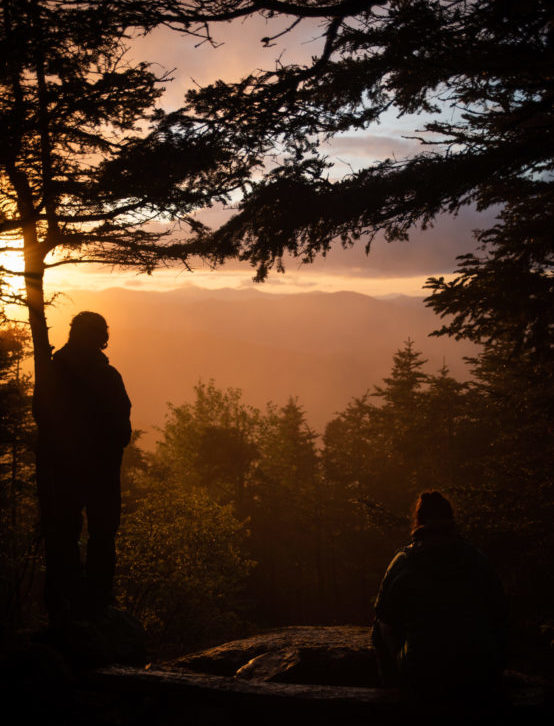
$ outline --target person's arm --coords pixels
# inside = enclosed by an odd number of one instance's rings
[[[109,413],[111,421],[112,434],[116,440],[114,443],[123,448],[130,442],[132,432],[130,420],[131,402],[128,396],[121,376],[115,368],[111,367],[111,376],[109,398],[108,398],[110,409]]]
[[[403,637],[402,630],[402,598],[399,588],[399,579],[404,566],[405,552],[399,552],[389,566],[382,581],[375,604],[376,617],[372,631],[372,643],[375,650],[380,677],[383,686],[390,687],[398,684],[398,671],[397,658],[402,646]]]
[[[372,629],[371,638],[373,648],[375,652],[380,682],[381,686],[386,687],[393,687],[398,685],[399,675],[397,661],[399,650],[398,640],[391,626],[388,625],[377,618],[374,622]]]

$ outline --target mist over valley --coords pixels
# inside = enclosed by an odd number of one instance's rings
[[[122,374],[133,405],[133,427],[145,430],[144,444],[151,445],[157,440],[155,428],[163,425],[168,401],[176,405],[193,399],[193,386],[200,380],[213,379],[219,388],[240,387],[246,402],[262,409],[269,400],[283,406],[291,395],[298,398],[312,427],[320,433],[333,415],[344,408],[352,397],[359,397],[390,373],[393,353],[410,337],[428,360],[426,371],[436,372],[445,361],[454,376],[463,380],[470,375],[462,357],[475,353],[475,347],[466,341],[427,337],[441,322],[418,298],[400,296],[382,300],[351,292],[278,295],[249,290],[209,290],[191,287],[165,292],[139,291],[116,288],[93,292],[74,289],[58,301],[48,314],[52,343],[57,349],[65,343],[70,318],[80,310],[91,309],[106,316],[111,334],[107,355]]]

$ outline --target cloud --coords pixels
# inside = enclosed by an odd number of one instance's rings
[[[416,140],[407,139],[397,135],[377,135],[366,131],[366,133],[348,136],[338,136],[326,142],[321,147],[324,152],[328,154],[331,160],[340,161],[340,157],[352,162],[354,167],[364,166],[372,162],[389,158],[406,158],[422,151],[424,147]]]
[[[352,248],[343,249],[338,241],[326,257],[318,257],[312,264],[304,265],[296,258],[290,256],[284,259],[287,272],[292,271],[306,275],[331,274],[338,273],[355,277],[405,277],[444,274],[454,271],[456,264],[456,256],[476,250],[476,244],[473,234],[474,230],[491,226],[497,213],[495,209],[479,212],[473,207],[461,208],[458,215],[440,215],[433,226],[424,230],[413,228],[408,242],[397,242],[387,243],[380,234],[373,243],[369,254],[365,254],[365,242],[362,238]],[[228,218],[229,212],[220,208],[215,208],[202,212],[202,221],[214,228]],[[223,266],[222,270],[253,270],[248,264],[231,260]],[[196,266],[202,269],[203,264],[199,262]]]
[[[427,275],[445,274],[454,271],[456,264],[456,256],[476,250],[476,244],[473,234],[474,230],[488,227],[493,223],[497,210],[492,210],[482,213],[477,212],[474,208],[469,207],[461,210],[458,215],[440,215],[433,226],[424,230],[413,228],[408,242],[385,242],[382,236],[378,236],[371,246],[370,252],[366,256],[363,238],[354,247],[344,250],[337,244],[326,258],[317,259],[313,264],[313,269],[329,272],[333,269],[344,273],[347,269],[351,275],[373,277]]]

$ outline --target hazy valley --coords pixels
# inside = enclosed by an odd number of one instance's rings
[[[409,336],[429,361],[426,369],[433,371],[441,367],[444,358],[455,377],[465,378],[469,374],[461,358],[475,351],[471,345],[443,338],[429,338],[428,334],[438,326],[439,320],[419,299],[403,297],[384,300],[347,292],[277,295],[254,291],[218,290],[214,291],[192,288],[166,292],[142,292],[116,288],[97,292],[72,291],[48,311],[52,343],[58,348],[65,342],[70,318],[79,310],[92,309],[105,315],[110,326],[111,338],[107,353],[112,363],[121,371],[133,404],[134,427],[149,430],[145,442],[151,443],[156,439],[151,427],[163,425],[167,402],[178,404],[191,399],[193,386],[200,379],[214,379],[219,387],[240,387],[248,403],[262,408],[268,400],[282,406],[290,396],[297,396],[307,413],[310,423],[317,431],[354,396],[360,396],[389,373],[393,354]]]

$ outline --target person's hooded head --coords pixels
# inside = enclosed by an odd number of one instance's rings
[[[449,501],[439,491],[428,491],[420,494],[414,506],[412,523],[413,531],[423,528],[438,530],[452,530],[455,524],[453,510]]]
[[[82,311],[73,318],[70,324],[70,329],[68,343],[71,347],[84,351],[88,351],[93,352],[102,350],[107,347],[109,336],[108,327],[106,321],[102,315],[88,311]]]

